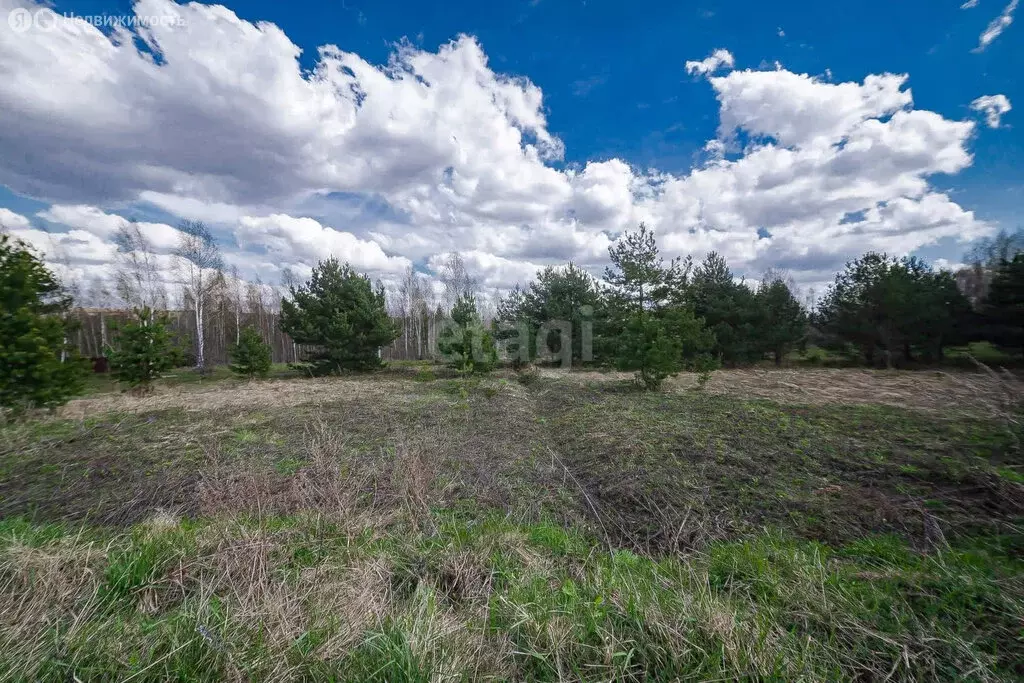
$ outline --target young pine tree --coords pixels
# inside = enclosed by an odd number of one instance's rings
[[[1024,252],[1015,256],[1012,260],[1003,261],[992,282],[982,310],[995,325],[994,341],[1024,353]]]
[[[118,326],[116,334],[116,346],[107,350],[111,368],[116,380],[123,384],[134,394],[144,394],[151,391],[155,380],[159,378],[160,374],[174,366],[180,354],[173,343],[168,328],[168,321],[166,315],[156,315],[147,307],[133,311],[133,320],[123,325]]]
[[[701,386],[706,382],[706,375],[718,366],[710,354],[715,337],[687,307],[666,309],[658,314],[651,311],[636,312],[627,318],[622,332],[617,339],[619,352],[615,359],[618,370],[635,370],[637,381],[649,390],[657,390],[665,379],[687,368],[701,373]]]
[[[648,389],[657,389],[664,379],[688,368],[706,372],[714,367],[708,353],[714,345],[714,336],[704,326],[703,320],[695,317],[692,308],[682,303],[690,264],[674,260],[666,265],[659,253],[653,233],[641,224],[638,231],[626,234],[608,250],[612,264],[606,271],[605,279],[609,286],[609,315],[600,344],[615,360],[617,369],[636,371],[637,380]]]
[[[855,347],[867,363],[874,364],[881,358],[889,368],[896,359],[910,360],[914,347],[924,350],[935,359],[942,356],[942,348],[956,338],[969,310],[969,304],[950,274],[933,272],[927,265],[915,258],[894,259],[879,253],[870,252],[847,264],[844,271],[836,275],[834,282],[817,310],[817,326],[836,342]]]
[[[465,293],[457,299],[450,316],[450,322],[442,332],[438,340],[439,351],[448,361],[450,365],[464,374],[485,373],[493,369],[497,363],[497,351],[494,339],[491,333],[485,329],[478,314],[473,296]]]
[[[695,315],[703,319],[706,325],[715,335],[715,353],[725,364],[732,365],[754,362],[763,355],[763,339],[760,328],[763,321],[763,312],[759,309],[754,292],[744,283],[737,283],[723,256],[712,251],[694,270],[689,283],[688,297],[694,308]]]
[[[378,351],[400,336],[401,328],[388,315],[383,286],[374,287],[368,278],[333,257],[317,264],[309,281],[304,285],[290,288],[291,298],[282,301],[280,328],[298,344],[314,346],[317,350],[309,361],[312,373],[322,375],[348,370],[373,370],[382,366]]]
[[[594,360],[589,333],[597,319],[604,319],[604,299],[598,283],[587,271],[571,262],[563,266],[549,266],[538,272],[536,279],[524,289],[517,286],[498,304],[499,335],[502,339],[513,339],[505,346],[512,356],[514,367],[519,361],[532,360],[538,353],[543,357],[558,357],[570,360],[573,366]],[[570,348],[562,348],[563,337],[560,323],[571,324]],[[509,328],[518,328],[514,336],[508,333]],[[542,339],[535,339],[539,330],[543,335]],[[528,331],[527,335],[520,334],[524,330]]]
[[[783,278],[776,276],[765,278],[755,297],[759,314],[757,334],[762,348],[772,353],[775,364],[780,367],[784,356],[803,340],[806,335],[807,325],[807,315]]]
[[[243,329],[240,334],[238,343],[232,346],[230,353],[230,368],[233,373],[251,379],[258,377],[266,377],[272,366],[271,348],[263,339],[259,332],[251,326]]]
[[[83,389],[87,368],[70,343],[71,324],[68,317],[72,302],[53,274],[25,243],[0,233],[0,347],[0,418],[5,411],[15,416],[28,409],[60,406]]]

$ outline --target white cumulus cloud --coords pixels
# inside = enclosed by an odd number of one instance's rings
[[[695,75],[705,75],[716,72],[723,67],[732,68],[735,62],[732,53],[725,49],[716,49],[709,56],[702,60],[690,60],[685,63],[685,68],[688,73]]]
[[[387,255],[376,242],[361,239],[352,234],[323,225],[311,218],[277,214],[263,217],[242,216],[235,230],[235,236],[240,249],[266,250],[278,262],[286,264],[312,263],[330,256],[349,263],[356,269],[375,272],[399,272],[410,266],[410,261],[403,257],[392,257]]]
[[[6,208],[0,207],[0,231],[22,229],[28,228],[31,224],[29,219]]]
[[[991,128],[999,128],[1001,121],[1001,117],[1012,109],[1009,99],[1003,94],[980,96],[971,102],[971,108],[985,115],[987,125]]]
[[[719,133],[705,145],[708,159],[687,172],[668,173],[613,158],[562,166],[563,143],[548,126],[543,92],[527,78],[495,72],[478,40],[465,35],[432,51],[402,43],[383,67],[332,44],[318,49],[311,71],[299,67],[299,49],[275,24],[247,22],[222,6],[139,0],[134,9],[140,15],[180,14],[184,21],[108,36],[81,22],[48,33],[0,34],[0,185],[52,205],[38,214],[68,253],[80,252],[82,268],[108,269],[113,235],[134,206],[165,211],[167,223],[142,223],[163,252],[174,247],[176,217],[200,218],[213,224],[229,261],[247,276],[274,282],[285,266],[301,274],[331,254],[388,281],[412,263],[430,270],[457,249],[479,280],[495,293],[532,276],[538,267],[573,260],[597,273],[607,260],[607,248],[620,232],[646,220],[670,256],[720,250],[737,272],[757,277],[768,266],[785,266],[803,284],[827,280],[846,260],[870,248],[905,253],[947,238],[967,240],[993,230],[930,183],[935,174],[955,174],[973,163],[968,146],[976,125],[915,108],[907,74],[867,74],[862,80],[836,83],[780,68],[735,71],[733,55],[723,48],[686,69],[705,76],[719,107]],[[32,223],[0,213],[0,223],[28,231]],[[26,5],[27,0],[0,0],[0,10]]]

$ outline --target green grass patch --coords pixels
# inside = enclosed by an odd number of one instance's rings
[[[373,383],[342,377],[331,401],[102,414],[78,421],[49,418],[0,426],[0,680],[729,680],[1020,680],[1024,599],[1024,488],[1020,447],[1002,423],[983,417],[866,405],[792,405],[699,392],[636,392],[613,384],[540,377],[528,387],[502,377],[413,381],[427,366],[412,363]]]
[[[805,541],[774,531],[709,545],[704,551],[669,558],[608,549],[586,533],[484,513],[471,528],[456,522],[465,512],[437,511],[429,531],[411,532],[409,527],[378,518],[373,534],[352,539],[341,524],[325,523],[311,516],[183,525],[167,522],[138,526],[100,542],[72,527],[39,529],[34,546],[22,545],[29,522],[7,523],[0,531],[0,605],[20,621],[17,631],[0,625],[0,675],[35,680],[112,678],[140,680],[195,679],[430,681],[441,677],[459,679],[547,680],[808,679],[949,679],[971,670],[989,680],[1015,680],[1024,654],[1018,635],[1024,597],[1024,562],[1002,551],[1000,539],[979,537],[971,544],[923,554],[894,536],[870,536],[839,547]],[[28,620],[29,607],[51,615],[45,623]],[[78,561],[88,571],[63,575],[59,570]]]

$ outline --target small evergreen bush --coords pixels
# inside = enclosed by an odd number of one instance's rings
[[[263,339],[259,332],[251,327],[247,327],[240,332],[239,342],[231,347],[230,354],[231,362],[229,366],[233,373],[251,379],[257,377],[266,377],[271,369],[272,363],[271,348]]]
[[[168,327],[167,315],[156,315],[148,306],[133,311],[134,318],[129,322],[116,328],[116,346],[109,348],[108,355],[112,372],[116,380],[126,386],[130,392],[137,394],[149,393],[153,387],[153,382],[160,377],[161,373],[175,366],[180,354],[173,342]]]
[[[29,409],[52,408],[63,404],[83,390],[87,366],[71,343],[72,324],[69,318],[72,300],[54,275],[25,243],[0,233],[0,369],[0,418],[5,414],[17,415]]]
[[[483,325],[477,312],[475,302],[471,296],[466,295],[459,298],[452,310],[450,323],[442,332],[438,340],[438,347],[441,353],[448,361],[449,365],[464,375],[473,374],[481,374],[489,372],[497,365],[498,359],[497,348],[493,335]]]

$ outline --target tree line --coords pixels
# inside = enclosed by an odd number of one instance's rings
[[[800,302],[791,279],[774,270],[753,284],[737,278],[721,255],[711,252],[698,264],[691,258],[663,259],[653,232],[643,225],[624,233],[609,250],[609,264],[600,280],[573,263],[543,269],[532,282],[517,286],[499,301],[494,312],[483,312],[479,288],[458,253],[450,254],[439,273],[442,290],[437,295],[427,279],[410,268],[390,302],[382,285],[333,257],[319,262],[306,283],[286,275],[287,290],[267,300],[267,288],[225,272],[222,256],[209,229],[201,223],[185,221],[173,257],[184,313],[178,312],[178,331],[190,329],[192,339],[177,339],[158,258],[137,225],[131,224],[120,231],[114,288],[118,297],[133,308],[132,316],[118,321],[109,339],[106,308],[98,306],[100,346],[119,379],[135,390],[146,390],[166,367],[187,361],[203,372],[210,364],[207,342],[213,336],[231,347],[226,359],[238,374],[253,377],[265,374],[276,354],[312,374],[373,370],[385,363],[385,349],[403,348],[406,357],[438,357],[465,374],[490,371],[504,357],[516,367],[542,362],[613,367],[634,372],[641,385],[656,389],[665,378],[687,369],[697,372],[703,381],[714,368],[740,366],[771,358],[778,365],[792,351],[811,342],[870,365],[894,367],[917,361],[940,362],[946,347],[981,340],[1024,352],[1024,238],[1003,234],[976,247],[970,267],[957,273],[933,269],[918,258],[894,258],[871,252],[845,265],[820,302]],[[0,245],[0,290],[5,304],[0,331],[0,406],[9,411],[58,405],[81,389],[85,364],[75,343],[85,325],[76,315],[76,297],[98,303],[111,294],[95,281],[86,297],[78,285],[65,286],[26,245],[2,234]]]

